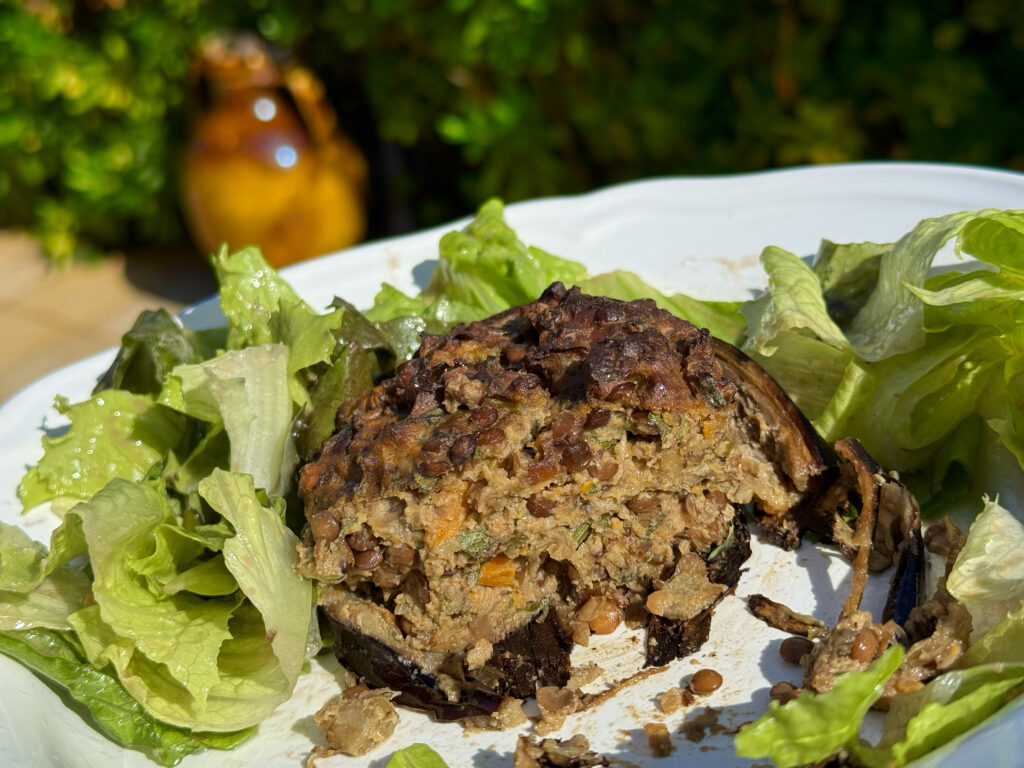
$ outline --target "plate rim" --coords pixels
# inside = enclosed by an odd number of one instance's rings
[[[804,166],[720,175],[668,176],[629,181],[578,194],[544,197],[507,204],[506,210],[511,219],[529,210],[556,205],[576,205],[597,206],[616,196],[636,194],[636,190],[653,191],[708,188],[709,184],[719,185],[722,189],[745,183],[770,186],[789,179],[832,178],[878,181],[879,175],[903,174],[947,180],[965,179],[1003,184],[1020,191],[1024,208],[1024,172],[961,164],[921,162],[870,162]],[[292,283],[315,264],[319,268],[352,260],[394,244],[433,238],[459,227],[471,218],[467,215],[445,224],[364,243],[351,248],[333,252],[279,270],[284,278]],[[115,346],[60,366],[19,389],[0,405],[0,419],[24,400],[38,399],[29,395],[46,390],[52,393],[61,383],[73,378],[89,377],[90,372],[100,373],[113,357]],[[1021,700],[983,728],[972,731],[974,735],[998,725],[1011,716],[1024,718],[1024,700]],[[215,295],[185,307],[179,315],[186,319],[200,306],[216,300]],[[958,759],[959,742],[972,734],[967,734],[947,753]]]

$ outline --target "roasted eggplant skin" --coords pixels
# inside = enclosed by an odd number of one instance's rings
[[[425,671],[415,662],[384,643],[324,612],[333,632],[335,652],[340,662],[356,675],[362,683],[375,688],[389,688],[400,692],[394,701],[411,708],[431,712],[438,721],[453,721],[469,717],[490,715],[500,707],[504,696],[475,683],[458,682],[460,701],[451,702],[441,687],[438,677]]]

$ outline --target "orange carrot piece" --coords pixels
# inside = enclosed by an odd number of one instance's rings
[[[483,586],[496,587],[510,586],[514,582],[516,573],[515,563],[503,554],[499,554],[481,566],[478,584]]]

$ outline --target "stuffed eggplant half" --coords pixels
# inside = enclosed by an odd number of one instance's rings
[[[566,683],[570,649],[627,621],[647,624],[646,662],[659,665],[696,650],[706,640],[714,607],[735,583],[750,549],[744,511],[750,509],[772,542],[791,548],[807,526],[829,533],[831,512],[820,505],[838,471],[806,420],[770,377],[741,352],[645,300],[625,302],[581,294],[555,283],[537,301],[439,335],[425,335],[415,357],[397,368],[395,375],[341,407],[337,431],[301,471],[300,488],[308,523],[299,551],[300,571],[325,585],[320,606],[334,629],[337,655],[367,684],[399,690],[397,701],[451,719],[493,713],[507,696],[530,697],[538,686]]]

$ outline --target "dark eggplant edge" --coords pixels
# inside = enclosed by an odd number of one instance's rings
[[[453,721],[475,716],[487,716],[498,710],[505,697],[474,682],[456,681],[462,700],[453,703],[441,689],[439,679],[387,644],[339,620],[321,607],[321,612],[327,619],[334,637],[334,651],[340,663],[356,675],[362,683],[374,688],[388,688],[399,692],[393,701],[411,708],[429,712],[439,721]]]

